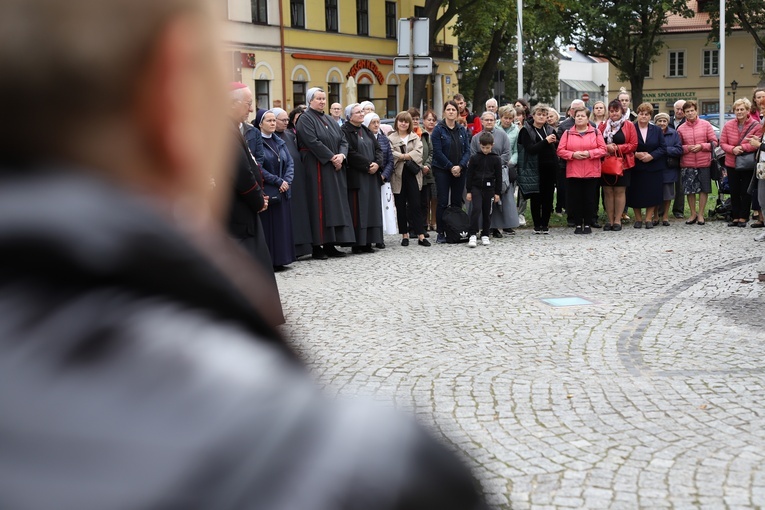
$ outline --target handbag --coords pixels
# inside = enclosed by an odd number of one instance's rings
[[[675,169],[680,168],[680,159],[676,157],[672,156],[668,156],[666,159],[666,164],[668,169]]]
[[[617,153],[614,155],[607,155],[604,159],[601,165],[601,174],[612,175],[619,177],[624,176],[624,160],[621,151],[617,147]]]
[[[404,160],[404,170],[408,172],[412,175],[415,176],[420,173],[422,169],[417,163],[412,160]],[[406,153],[406,149],[404,145],[401,145],[401,152],[402,154]]]
[[[721,165],[716,155],[715,143],[712,141],[710,141],[711,151],[711,157],[709,170],[710,172],[710,179],[714,181],[719,181],[722,177]]]
[[[735,160],[735,170],[740,171],[747,171],[754,170],[756,161],[755,160],[755,153],[753,152],[736,155]],[[737,145],[741,145],[741,144],[746,137],[749,132],[757,123],[752,123],[740,139]]]

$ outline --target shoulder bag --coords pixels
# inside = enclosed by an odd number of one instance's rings
[[[750,171],[755,169],[755,152],[748,152],[741,154],[737,155],[735,159],[735,170],[740,171]],[[754,121],[746,131],[739,141],[737,145],[741,145],[746,136],[755,124]]]
[[[715,143],[712,141],[710,141],[711,150],[710,171],[710,179],[714,181],[719,181],[723,176],[720,163],[716,155]]]
[[[403,168],[412,175],[415,176],[421,172],[421,167],[417,163],[410,159],[411,160],[405,160]],[[407,153],[405,145],[402,144],[401,147],[400,152],[403,154]]]

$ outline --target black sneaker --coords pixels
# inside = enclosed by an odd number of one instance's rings
[[[512,236],[516,235],[516,231],[511,228],[506,228],[508,229],[504,229],[504,233],[508,235]]]
[[[592,227],[588,225],[586,225],[583,230],[583,234],[592,234]]]
[[[581,225],[578,226],[577,225],[574,231],[574,234],[580,235],[578,234],[583,234],[583,229]]]
[[[542,234],[547,235],[549,235],[549,228],[548,226],[544,226],[543,228],[542,226]]]
[[[418,245],[427,247],[431,246],[431,243],[426,239],[420,239],[422,240],[418,240]]]
[[[591,228],[597,229],[601,229],[602,227],[596,220],[591,226]]]
[[[492,236],[495,238],[502,238],[503,236],[503,234],[497,229],[493,229],[492,232]]]

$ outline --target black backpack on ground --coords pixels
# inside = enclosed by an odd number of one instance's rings
[[[467,214],[461,207],[449,206],[443,213],[444,233],[448,244],[467,242],[469,238],[468,234],[469,228],[469,218]]]

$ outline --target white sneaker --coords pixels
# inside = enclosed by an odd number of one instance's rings
[[[526,225],[526,221],[524,216],[522,215],[520,215],[519,218],[519,225],[522,226]]]
[[[765,241],[765,232],[762,232],[754,238],[754,240],[760,242]]]
[[[483,246],[488,246],[491,244],[488,236],[482,236],[481,238],[481,242]]]
[[[477,245],[477,238],[475,235],[471,235],[468,242],[468,247],[475,248]]]

